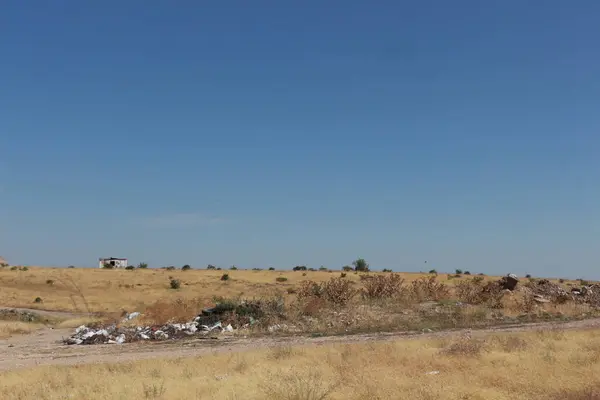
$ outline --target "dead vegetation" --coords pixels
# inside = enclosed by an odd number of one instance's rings
[[[165,400],[189,398],[232,399],[317,400],[338,400],[389,399],[408,398],[418,400],[494,399],[499,400],[572,400],[597,399],[600,383],[600,335],[597,330],[569,331],[553,329],[516,334],[468,334],[438,339],[418,339],[350,344],[332,344],[321,346],[286,346],[234,353],[224,352],[200,357],[177,359],[156,359],[121,363],[79,365],[68,367],[50,366],[0,373],[0,398],[10,400],[76,398],[103,400],[118,398],[148,398]]]

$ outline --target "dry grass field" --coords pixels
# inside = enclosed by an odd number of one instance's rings
[[[327,272],[316,271],[298,272],[291,271],[211,270],[190,270],[186,271],[157,269],[117,270],[91,269],[78,268],[72,269],[36,267],[29,267],[27,271],[0,268],[0,304],[7,307],[21,307],[52,310],[73,311],[90,312],[115,312],[139,310],[157,301],[178,298],[212,304],[215,296],[249,298],[271,296],[277,294],[287,296],[289,288],[295,288],[301,281],[310,280],[321,282],[340,275],[341,271]],[[399,273],[408,282],[429,275],[416,273]],[[451,284],[470,277],[447,280],[447,275],[440,274],[438,280]],[[181,281],[181,287],[177,290],[170,289],[170,277]],[[345,276],[348,280],[359,283],[361,275],[350,272]],[[229,274],[229,280],[221,281],[222,274]],[[284,282],[278,282],[276,278],[286,278]],[[43,301],[39,303],[33,302],[39,297]]]
[[[245,399],[300,400],[352,399],[473,400],[592,400],[600,398],[600,332],[596,330],[584,331],[565,331],[552,329],[517,334],[454,336],[433,340],[413,339],[363,344],[328,345],[319,347],[276,347],[266,350],[215,354],[203,357],[162,360],[158,359],[116,364],[85,365],[65,367],[40,367],[0,374],[0,398],[7,400],[43,399],[52,400],[72,398],[91,399]]]
[[[77,268],[73,269],[34,267],[28,267],[27,271],[0,268],[0,305],[7,307],[20,307],[51,310],[90,312],[114,312],[142,310],[151,303],[177,298],[196,301],[208,305],[212,304],[214,296],[251,298],[277,295],[286,296],[297,287],[300,282],[308,280],[322,282],[341,275],[340,271],[325,272],[319,271],[296,272],[292,271],[208,270],[171,271],[162,269],[113,270]],[[468,275],[448,280],[448,274],[439,274],[438,281],[451,285],[473,278]],[[431,275],[416,273],[398,273],[407,283]],[[360,284],[360,275],[349,271],[345,277],[352,282]],[[181,281],[181,287],[175,291],[169,288],[170,277]],[[221,280],[222,274],[228,274],[230,279],[226,281]],[[484,276],[485,282],[499,277]],[[34,302],[39,296],[41,303]],[[369,275],[385,274],[373,272]]]

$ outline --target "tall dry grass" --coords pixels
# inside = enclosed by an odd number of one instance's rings
[[[302,272],[284,271],[252,271],[246,270],[226,271],[231,279],[224,281],[220,279],[225,271],[211,270],[191,270],[187,271],[154,269],[139,270],[112,270],[75,268],[73,269],[31,267],[26,271],[0,267],[0,305],[8,307],[22,307],[53,310],[88,312],[104,312],[141,311],[146,305],[175,298],[186,300],[199,300],[208,305],[212,304],[213,297],[262,297],[277,294],[293,299],[301,281],[310,280],[318,283],[327,281],[332,277],[339,277],[341,272],[311,271]],[[428,275],[416,273],[397,273],[407,284]],[[360,286],[362,274],[350,273],[344,278]],[[173,291],[169,286],[170,277],[181,281],[181,288]],[[463,277],[447,281],[450,286],[469,277]],[[446,283],[446,275],[438,275],[438,281]],[[288,278],[282,282],[276,282],[278,277]],[[39,296],[43,302],[37,303],[33,302]],[[370,273],[372,277],[383,273]],[[487,281],[494,277],[485,277]]]
[[[598,330],[575,332],[551,330],[519,334],[478,336],[474,334],[431,340],[422,339],[358,344],[341,344],[318,347],[282,347],[238,353],[221,353],[194,359],[150,360],[118,364],[84,365],[68,367],[43,367],[0,374],[0,398],[10,400],[79,398],[104,400],[129,398],[142,399],[271,399],[275,400],[398,399],[431,400],[435,399],[512,400],[572,400],[597,399],[600,387],[600,334]]]

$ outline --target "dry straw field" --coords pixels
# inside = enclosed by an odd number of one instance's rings
[[[239,349],[194,358],[141,360],[135,357],[126,363],[41,367],[0,373],[0,399],[56,399],[75,398],[98,399],[270,399],[305,400],[338,399],[600,399],[600,331],[564,331],[558,328],[519,333],[478,333],[477,329],[545,321],[561,322],[597,317],[600,304],[597,286],[577,295],[570,290],[589,286],[590,282],[520,278],[517,289],[505,289],[498,277],[463,275],[324,271],[283,271],[153,270],[56,269],[31,267],[27,268],[0,268],[0,306],[32,309],[44,316],[26,321],[0,317],[0,339],[32,334],[42,327],[71,328],[83,323],[107,323],[119,321],[123,312],[140,311],[143,317],[133,323],[156,324],[189,320],[206,307],[226,304],[230,308],[220,317],[236,329],[231,335],[245,340],[294,335],[293,345],[278,345],[275,339],[272,348]],[[406,332],[436,332],[442,337],[387,340],[350,344],[304,345],[301,337]],[[257,322],[248,328],[251,311]],[[458,328],[459,334],[445,333]]]
[[[41,399],[53,400],[70,398],[93,399],[245,399],[300,400],[344,399],[370,400],[374,399],[451,400],[592,400],[600,398],[600,331],[569,332],[553,329],[542,331],[507,335],[457,336],[433,340],[408,340],[363,344],[330,345],[321,347],[276,347],[266,350],[219,354],[197,358],[140,361],[118,364],[85,365],[66,367],[43,367],[0,374],[0,398],[8,400]]]

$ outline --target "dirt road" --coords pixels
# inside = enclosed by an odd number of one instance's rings
[[[467,330],[444,331],[431,333],[400,332],[396,333],[381,333],[341,336],[315,337],[298,336],[288,337],[262,337],[258,338],[224,337],[217,339],[202,339],[156,342],[142,342],[120,345],[107,345],[69,346],[62,344],[62,338],[71,334],[73,329],[56,329],[46,328],[30,335],[20,336],[0,341],[0,371],[25,368],[41,365],[69,365],[90,363],[121,362],[154,358],[168,358],[191,357],[220,352],[240,352],[284,345],[305,346],[317,346],[336,343],[350,343],[420,338],[440,338],[463,333]],[[505,326],[473,331],[474,335],[498,332],[517,332],[558,327],[565,330],[584,329],[600,329],[600,319],[589,319],[587,320],[564,323],[542,323]]]

